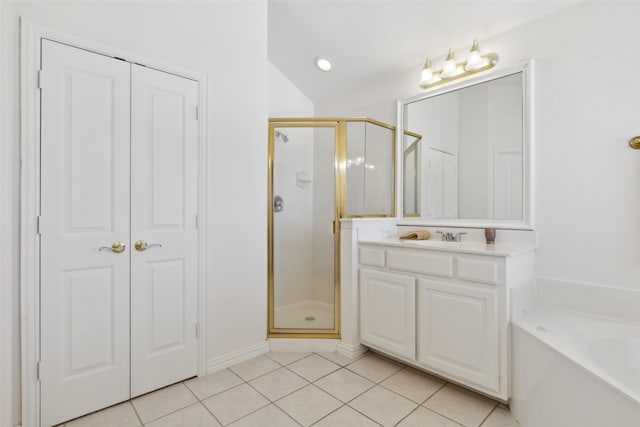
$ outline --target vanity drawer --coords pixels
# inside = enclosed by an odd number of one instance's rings
[[[361,247],[359,250],[359,263],[363,265],[378,267],[385,267],[385,250],[380,248],[373,248]]]
[[[387,250],[387,268],[408,271],[445,277],[453,277],[453,257],[434,253],[427,251],[413,251],[391,250]]]
[[[462,280],[478,282],[497,285],[499,282],[499,265],[498,261],[463,257],[459,257],[457,261],[457,277]]]

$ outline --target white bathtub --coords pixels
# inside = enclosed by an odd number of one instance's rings
[[[511,409],[522,427],[640,427],[640,325],[558,309],[539,309],[514,322],[512,330],[513,344],[512,348],[513,374]]]

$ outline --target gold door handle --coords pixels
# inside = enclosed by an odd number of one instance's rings
[[[154,247],[162,247],[162,244],[158,243],[156,243],[150,244],[142,240],[140,240],[135,243],[135,249],[141,252],[144,251],[149,248]]]
[[[118,254],[123,252],[126,250],[126,246],[124,243],[120,242],[114,242],[111,247],[103,246],[105,247],[101,247],[97,250],[101,251],[105,250],[109,250],[114,253]]]

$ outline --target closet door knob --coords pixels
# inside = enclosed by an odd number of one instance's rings
[[[162,247],[162,244],[158,243],[154,243],[150,244],[142,240],[140,240],[135,243],[135,249],[141,252],[146,250],[147,248],[156,247]]]
[[[114,253],[118,254],[123,252],[126,250],[126,246],[124,243],[120,242],[114,242],[111,247],[103,246],[105,247],[101,247],[97,250],[101,251],[108,250]]]

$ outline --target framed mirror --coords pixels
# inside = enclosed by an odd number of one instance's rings
[[[529,62],[433,90],[417,96],[399,101],[398,106],[402,153],[398,167],[402,169],[402,223],[441,226],[533,229],[533,157],[531,127],[532,102],[531,77],[533,64]]]

